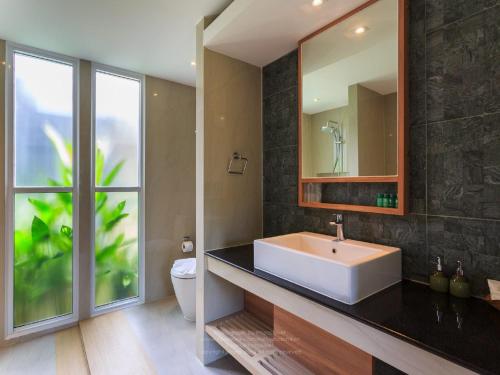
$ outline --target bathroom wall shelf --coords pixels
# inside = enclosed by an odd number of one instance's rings
[[[348,211],[352,211],[368,213],[373,213],[393,215],[401,215],[401,210],[397,208],[391,208],[372,206],[355,205],[347,204],[326,203],[318,202],[303,202],[299,205],[302,207],[315,208],[324,208],[333,210]]]
[[[273,332],[272,327],[258,319],[253,314],[243,311],[215,321],[205,326],[206,333],[210,336],[249,371],[255,375],[312,375],[312,372],[293,359],[284,351],[277,348],[273,343]]]

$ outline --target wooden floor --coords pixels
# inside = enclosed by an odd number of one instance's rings
[[[0,350],[0,374],[19,375],[111,375],[115,374],[124,375],[156,374],[181,375],[233,375],[248,374],[246,370],[230,357],[226,357],[207,367],[203,366],[197,359],[195,353],[195,324],[183,319],[176,300],[173,298],[168,300],[139,306],[100,316],[80,323],[80,327],[75,327]]]

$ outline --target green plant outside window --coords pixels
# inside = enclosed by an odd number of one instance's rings
[[[56,193],[26,194],[15,194],[14,271],[14,326],[17,327],[54,317],[72,313],[73,257],[72,193]],[[138,295],[138,193],[111,193],[97,192],[95,199],[95,263],[96,307]],[[46,133],[57,152],[61,181],[51,179],[47,181],[49,186],[71,186],[72,174],[71,163],[66,163],[68,154],[72,156],[71,145],[65,141],[52,129]],[[116,163],[106,175],[102,174],[105,161],[102,151],[97,150],[96,165],[96,180],[102,186],[110,186],[121,171],[124,165],[123,161]],[[60,147],[62,141],[66,147]]]

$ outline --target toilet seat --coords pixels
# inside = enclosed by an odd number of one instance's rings
[[[175,261],[173,266],[171,270],[171,276],[182,279],[192,279],[196,278],[196,258],[190,258],[186,259],[180,259]]]

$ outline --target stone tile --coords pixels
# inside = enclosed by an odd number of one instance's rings
[[[293,205],[277,203],[269,203],[265,202],[263,206],[264,226],[264,237],[267,237],[285,234],[303,231],[304,221],[304,215],[303,210],[297,206]]]
[[[321,201],[325,203],[335,203],[342,204],[351,202],[350,189],[350,184],[346,183],[335,183],[333,184],[322,184],[322,197]]]
[[[263,100],[263,133],[264,137],[263,146],[264,150],[268,150],[273,148],[294,145],[298,145],[298,109],[297,88],[295,87],[280,92]]]
[[[427,280],[429,270],[427,249],[426,242],[426,217],[422,215],[410,215],[403,217],[397,216],[351,213],[345,216],[347,218],[345,231],[348,238],[369,242],[398,247],[402,249],[403,263],[403,276],[410,279]]]
[[[499,36],[500,30],[500,6],[498,6],[442,28],[428,34],[426,43],[427,95],[427,110],[428,122],[438,121],[466,117],[500,111],[500,91],[498,87],[500,79],[500,40]]]
[[[485,277],[500,279],[500,218],[500,154],[499,133],[500,89],[499,0],[410,0],[410,63],[409,67],[410,103],[410,215],[403,217],[345,212],[346,236],[355,239],[401,247],[403,251],[403,274],[406,278],[427,281],[429,273],[433,268],[429,260],[437,255],[443,256],[447,272],[452,272],[457,259],[463,259],[467,275],[472,279],[474,294],[481,295],[486,291]],[[296,203],[296,167],[297,155],[286,151],[288,146],[296,146],[297,100],[297,54],[292,52],[263,69],[264,111],[264,192],[264,230],[266,235],[274,235],[304,230],[334,235],[336,230],[328,225],[334,211],[322,209],[300,209]],[[333,193],[336,198],[362,200],[371,198],[370,186],[351,187],[345,186],[325,187],[324,198]],[[457,217],[426,216],[426,213]],[[270,153],[270,149],[279,149],[282,153]],[[481,219],[466,219],[472,215]]]
[[[487,285],[487,279],[500,280],[500,256],[482,255],[477,255],[473,257],[472,264],[472,268],[468,275],[471,279],[473,283],[473,291],[474,295],[479,296],[484,296],[489,294],[489,289]]]
[[[450,276],[455,272],[457,259],[462,261],[466,275],[471,281],[474,294],[481,295],[485,293],[487,287],[485,277],[499,279],[500,275],[500,227],[500,221],[478,220],[459,218],[428,216],[428,231],[429,255],[433,260],[438,256],[442,257],[445,272]]]
[[[418,213],[425,214],[427,210],[426,203],[426,185],[427,181],[426,170],[426,126],[424,125],[410,128],[410,151],[409,156],[410,160],[409,165],[410,169],[409,184],[410,182],[409,193],[409,209],[411,213]]]
[[[429,216],[428,228],[428,232],[430,248],[436,253],[450,248],[459,252],[468,252],[476,254],[494,256],[500,257],[500,221],[481,220],[451,217],[445,217]]]
[[[453,22],[459,21],[473,14],[483,11],[500,4],[500,1],[496,0],[426,0],[426,23],[429,30],[444,26]]]
[[[500,219],[500,114],[495,114],[437,123],[428,126],[428,209],[430,214],[496,219]]]
[[[409,47],[409,101],[410,125],[420,125],[426,122],[426,77],[425,54],[426,33],[425,32],[425,0],[414,0],[410,2],[410,24]]]
[[[306,208],[304,211],[304,231],[314,232],[323,234],[332,235],[336,235],[336,228],[329,225],[329,222],[333,219],[333,215],[337,213],[343,213],[340,211],[335,211],[320,209]]]
[[[323,184],[322,195],[322,202],[329,203],[364,205],[376,206],[377,194],[381,193],[386,194],[397,194],[397,185],[394,183],[379,183],[375,184],[367,183],[335,183],[333,184]]]
[[[263,98],[267,98],[279,92],[298,85],[298,51],[295,50],[263,68]]]
[[[264,184],[263,188],[264,192],[264,201],[267,202],[297,204],[298,200],[298,172],[297,149],[296,145],[277,149],[268,150],[264,152],[264,163],[263,167],[264,175]]]

